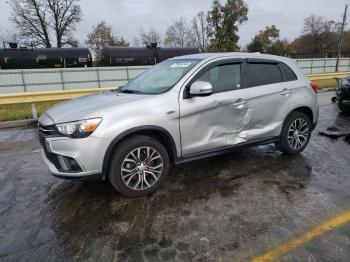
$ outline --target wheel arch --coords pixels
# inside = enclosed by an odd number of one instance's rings
[[[104,176],[108,175],[110,160],[112,155],[114,151],[121,142],[129,137],[136,135],[143,135],[151,137],[156,139],[164,145],[169,155],[170,163],[174,163],[177,156],[177,150],[175,142],[171,134],[165,129],[161,127],[157,126],[152,126],[142,126],[133,128],[126,131],[122,133],[115,137],[109,145],[105,153],[103,161],[102,172]]]
[[[314,117],[313,112],[311,108],[307,106],[300,106],[293,109],[293,110],[289,112],[289,114],[285,117],[284,121],[286,120],[289,115],[293,112],[300,112],[306,114],[309,118],[312,125],[313,130],[315,128],[314,121]]]

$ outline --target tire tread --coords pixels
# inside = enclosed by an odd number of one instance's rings
[[[128,197],[138,197],[146,195],[156,190],[161,184],[163,182],[169,171],[170,162],[169,161],[169,157],[166,148],[159,141],[154,138],[147,136],[141,135],[131,136],[132,137],[127,138],[119,144],[112,154],[108,176],[111,183],[116,190],[122,194]],[[121,166],[125,156],[135,147],[142,146],[147,146],[152,146],[156,148],[162,156],[163,160],[163,172],[161,176],[154,186],[148,189],[140,191],[130,189],[126,186],[122,180],[120,172]]]

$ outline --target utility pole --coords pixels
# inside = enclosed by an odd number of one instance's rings
[[[341,54],[342,48],[342,44],[344,31],[346,20],[348,4],[346,4],[345,7],[341,29],[338,45],[338,49],[336,63],[336,70],[334,71],[338,72],[339,65],[339,61]]]

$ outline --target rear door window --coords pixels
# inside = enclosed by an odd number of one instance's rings
[[[277,62],[276,64],[272,63],[248,63],[248,73],[247,77],[248,87],[252,87],[256,86],[272,84],[276,83],[283,82],[283,77],[280,69],[279,68]]]

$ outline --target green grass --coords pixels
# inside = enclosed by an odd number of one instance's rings
[[[335,88],[336,86],[336,80],[334,79],[331,79],[327,80],[322,80],[312,81],[317,84],[319,90],[326,88]]]
[[[25,103],[21,103],[23,104],[5,105],[0,106],[0,122],[3,121],[19,120],[28,119],[32,119],[31,104]],[[337,82],[333,79],[329,80],[324,80],[314,81],[318,86],[319,91],[320,90],[326,88],[335,88]],[[62,101],[55,101],[51,102],[42,102],[36,103],[38,115],[39,115],[55,104],[56,104]]]
[[[3,121],[19,120],[28,119],[32,119],[33,117],[32,118],[31,104],[27,103],[21,103],[23,104],[2,105],[0,105],[0,122]],[[38,115],[42,114],[44,112],[50,107],[62,101],[53,101],[51,102],[40,102],[36,103],[36,106]]]

